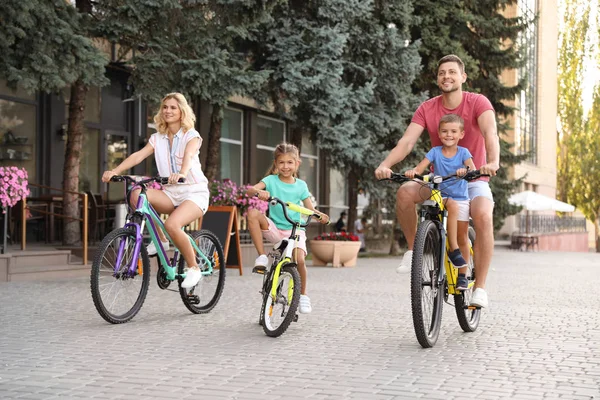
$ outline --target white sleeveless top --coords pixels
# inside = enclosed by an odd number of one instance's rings
[[[199,155],[199,150],[203,140],[195,129],[191,129],[184,133],[182,128],[174,135],[172,145],[169,143],[168,134],[155,133],[151,135],[149,142],[154,149],[155,158],[159,175],[167,178],[170,174],[179,172],[182,166],[185,149],[189,141],[194,138],[199,138],[200,142],[196,151],[196,156],[192,158],[190,170],[186,178],[186,184],[198,184],[200,183],[207,184],[208,181],[202,170]]]

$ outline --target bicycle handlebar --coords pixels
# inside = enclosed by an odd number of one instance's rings
[[[282,206],[284,216],[289,223],[304,228],[308,226],[312,217],[315,217],[319,222],[322,218],[320,215],[315,213],[314,211],[290,202],[285,202],[275,197],[269,197],[268,202],[273,206],[278,204]],[[287,208],[300,213],[301,214],[309,216],[304,224],[294,221],[288,216],[287,212]]]
[[[384,181],[388,180],[403,184],[414,179],[418,179],[427,183],[431,182],[436,183],[440,183],[449,179],[454,178],[463,179],[467,181],[471,181],[477,179],[481,177],[489,177],[489,174],[483,174],[478,170],[472,170],[474,171],[469,171],[464,175],[460,177],[455,174],[444,176],[434,175],[436,174],[432,173],[422,176],[424,175],[415,174],[414,178],[410,178],[406,177],[403,173],[392,173],[390,178],[381,179],[380,181]]]
[[[124,181],[129,183],[133,183],[137,185],[144,185],[151,182],[157,182],[161,184],[168,184],[168,177],[162,177],[158,176],[145,179],[138,181],[130,176],[124,175],[113,175],[110,180],[113,182],[122,182]],[[185,183],[185,178],[180,178],[177,183]]]

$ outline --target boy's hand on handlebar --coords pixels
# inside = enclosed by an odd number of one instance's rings
[[[101,180],[105,183],[109,182],[112,177],[118,174],[111,170],[112,171],[105,171],[102,176]]]
[[[457,169],[456,174],[456,175],[460,177],[464,176],[467,172],[467,169],[465,168],[459,168],[461,169]]]
[[[393,171],[391,169],[384,166],[379,166],[375,171],[375,175],[377,179],[381,180],[382,179],[388,179],[390,178]]]
[[[409,178],[412,179],[414,179],[415,175],[419,174],[418,173],[415,169],[411,169],[404,172],[404,175]]]

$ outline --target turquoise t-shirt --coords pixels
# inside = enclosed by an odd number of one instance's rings
[[[310,196],[306,182],[300,179],[296,178],[294,184],[285,183],[280,180],[278,175],[268,175],[260,181],[265,183],[266,187],[265,189],[270,193],[271,197],[276,197],[285,202],[290,202],[298,205],[303,206],[303,201]],[[276,206],[269,205],[269,218],[274,222],[278,229],[285,230],[292,230],[292,225],[285,219],[281,205],[277,204]],[[294,221],[300,220],[300,213],[292,211],[288,209],[286,214]]]

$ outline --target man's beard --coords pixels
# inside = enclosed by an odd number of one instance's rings
[[[444,89],[444,86],[442,85],[440,85],[439,88],[441,92],[446,93],[450,93],[456,91],[458,91],[460,88],[460,86],[452,86],[448,89]]]

